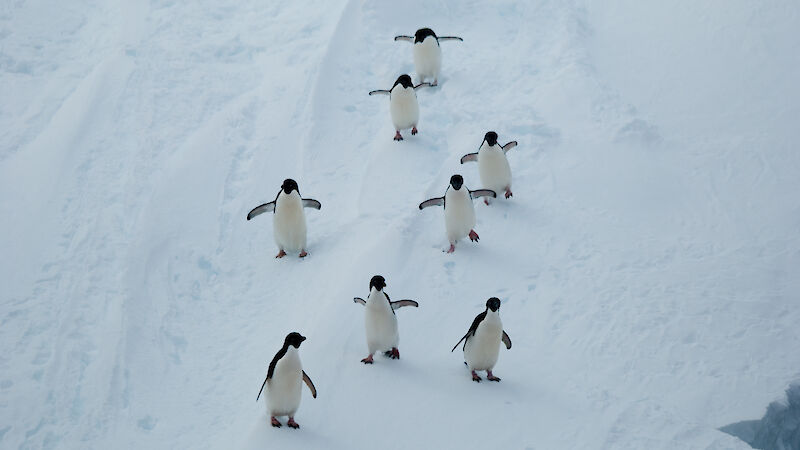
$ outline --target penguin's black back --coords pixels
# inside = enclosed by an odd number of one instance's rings
[[[268,370],[267,379],[271,379],[274,373],[274,371],[278,361],[286,354],[287,350],[287,346],[284,345],[275,355],[271,362],[270,362]]]

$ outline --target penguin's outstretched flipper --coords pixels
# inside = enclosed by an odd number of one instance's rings
[[[256,402],[257,401],[259,400],[260,396],[263,391],[267,381],[269,378],[269,376],[267,376],[262,384],[262,385],[258,393]]]
[[[463,42],[463,38],[455,36],[439,36],[437,39],[439,42],[444,41],[454,40],[461,41]]]
[[[437,197],[439,198],[435,198],[429,199],[423,202],[419,205],[419,209],[421,210],[428,207],[435,206],[443,206],[444,204],[444,197]]]
[[[472,199],[478,198],[481,197],[487,197],[496,198],[496,194],[493,190],[485,189],[477,189],[479,190],[470,191],[470,195]]]
[[[502,341],[505,345],[507,349],[510,349],[512,345],[510,338],[506,332],[504,330],[502,333]]]
[[[306,384],[310,390],[313,398],[317,398],[317,392],[315,387],[312,381],[309,376],[304,372],[306,371],[302,371],[302,374],[303,380]]]
[[[312,199],[302,199],[302,204],[304,208],[313,208],[319,210],[321,209],[321,204],[319,201]]]
[[[423,82],[419,84],[415,86],[414,87],[415,92],[418,89],[422,87],[429,87],[433,86],[429,83],[427,82]]]
[[[405,41],[409,42],[414,43],[414,36],[401,35],[394,37],[395,42],[396,41]]]
[[[274,212],[275,208],[275,201],[271,201],[273,202],[266,203],[258,206],[250,211],[247,216],[248,221],[257,216],[264,213],[269,212]]]
[[[374,91],[370,91],[369,94],[370,96],[375,95],[390,95],[390,91],[388,90],[372,90]]]
[[[463,156],[460,161],[462,165],[466,162],[470,162],[473,161],[477,162],[478,158],[478,154],[477,152],[475,153],[470,153]]]
[[[504,153],[506,153],[511,149],[517,146],[517,141],[512,141],[502,146]]]
[[[366,305],[366,301],[363,299],[359,297],[354,297],[354,303],[358,303],[362,305]]]
[[[470,332],[469,332],[463,336],[451,350],[452,353],[457,347],[463,341],[469,336]],[[466,365],[466,362],[465,363]]]
[[[416,301],[408,299],[402,299],[404,300],[394,301],[390,301],[391,308],[394,310],[406,306],[412,306],[417,307],[420,305]]]

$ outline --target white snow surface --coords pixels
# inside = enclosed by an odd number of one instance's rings
[[[757,417],[800,375],[800,32],[800,3],[793,1],[535,1],[404,2],[208,0],[177,2],[8,0],[0,9],[0,448],[318,448],[745,449],[747,445],[717,428]],[[463,242],[448,256],[441,208],[417,210],[418,202],[443,194],[452,173],[462,173],[469,187],[479,189],[477,164],[459,165],[461,155],[475,151],[489,129],[520,145],[507,154],[514,174],[514,198],[476,205],[480,243]],[[388,89],[400,73],[413,73],[411,45],[391,39],[425,26],[465,41],[444,43],[440,87],[420,90],[420,134],[393,143],[387,98],[366,96],[371,89]],[[313,400],[306,390],[296,418],[301,430],[270,428],[264,404],[254,402],[270,360],[291,330],[307,335],[299,354],[320,395]],[[401,360],[364,365],[363,311],[351,298],[365,295],[371,275],[385,275],[392,299],[415,298],[421,306],[398,310]],[[303,196],[321,200],[322,210],[308,210],[309,257],[277,259],[268,215],[245,221],[248,210],[273,198],[286,177],[297,179]],[[474,384],[453,346],[491,295],[502,299],[502,321],[513,342],[494,368],[502,382]]]

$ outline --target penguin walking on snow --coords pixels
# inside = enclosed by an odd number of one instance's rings
[[[404,306],[411,306],[418,307],[418,303],[413,300],[407,300],[391,301],[388,295],[382,290],[386,285],[384,277],[377,275],[370,280],[370,292],[366,301],[358,297],[354,297],[354,302],[365,306],[365,322],[366,338],[369,355],[360,361],[366,364],[373,364],[373,354],[379,351],[384,351],[385,355],[393,359],[399,359],[399,336],[397,319],[394,310]]]
[[[286,256],[286,250],[298,251],[301,258],[307,256],[306,246],[307,234],[305,214],[303,208],[322,209],[319,201],[312,199],[304,199],[300,196],[297,183],[291,179],[285,179],[279,192],[274,201],[260,205],[249,212],[247,216],[248,221],[264,212],[274,212],[273,221],[273,230],[275,241],[279,249],[276,259]]]
[[[482,185],[487,189],[491,189],[498,193],[505,191],[505,198],[507,199],[513,195],[511,191],[511,170],[506,155],[506,153],[517,145],[516,141],[509,142],[502,146],[498,144],[497,135],[494,131],[490,131],[485,134],[484,140],[481,145],[478,152],[465,155],[461,158],[461,164],[471,161],[477,161]],[[488,198],[484,198],[484,202],[488,205],[490,202]]]
[[[298,351],[300,345],[307,338],[296,332],[292,332],[286,336],[283,346],[276,354],[269,365],[267,376],[262,385],[257,397],[257,402],[266,385],[266,401],[272,427],[281,427],[281,423],[277,420],[276,416],[288,416],[287,425],[292,428],[300,428],[294,420],[294,416],[299,407],[301,398],[302,382],[306,383],[312,394],[313,399],[317,397],[316,389],[311,379],[303,370]]]
[[[503,329],[502,322],[499,315],[500,299],[493,297],[486,301],[486,310],[475,317],[468,331],[453,348],[451,352],[455,350],[460,343],[464,341],[463,351],[466,364],[471,371],[473,381],[480,382],[481,378],[477,375],[476,370],[486,370],[488,380],[499,382],[501,379],[493,375],[492,370],[498,359],[501,342],[505,344],[506,348],[510,349],[512,345],[509,336]]]
[[[433,30],[429,28],[423,28],[416,31],[415,36],[411,36],[401,35],[394,38],[395,41],[405,41],[413,43],[413,58],[417,75],[420,82],[424,82],[426,78],[433,78],[432,86],[437,86],[441,68],[442,52],[441,54],[440,42],[451,40],[463,41],[462,37],[452,36],[445,36],[437,37]]]
[[[381,94],[390,96],[390,111],[392,122],[396,130],[394,141],[400,141],[404,139],[399,131],[411,128],[411,134],[416,135],[418,131],[417,127],[419,119],[419,108],[416,94],[416,90],[422,87],[431,85],[427,83],[421,83],[414,86],[409,75],[403,73],[395,82],[391,90],[374,90],[369,92],[369,95],[376,95]]]
[[[432,206],[444,206],[445,225],[450,247],[447,253],[452,253],[455,249],[455,244],[458,240],[468,236],[473,243],[479,241],[479,236],[474,230],[476,222],[474,206],[471,200],[481,197],[496,197],[496,193],[488,189],[482,189],[471,191],[463,185],[463,177],[457,174],[450,177],[450,184],[444,196],[426,200],[419,205],[420,210]]]

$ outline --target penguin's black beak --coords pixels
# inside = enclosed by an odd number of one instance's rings
[[[307,339],[306,337],[301,335],[300,337],[300,341],[302,342],[306,340]]]

